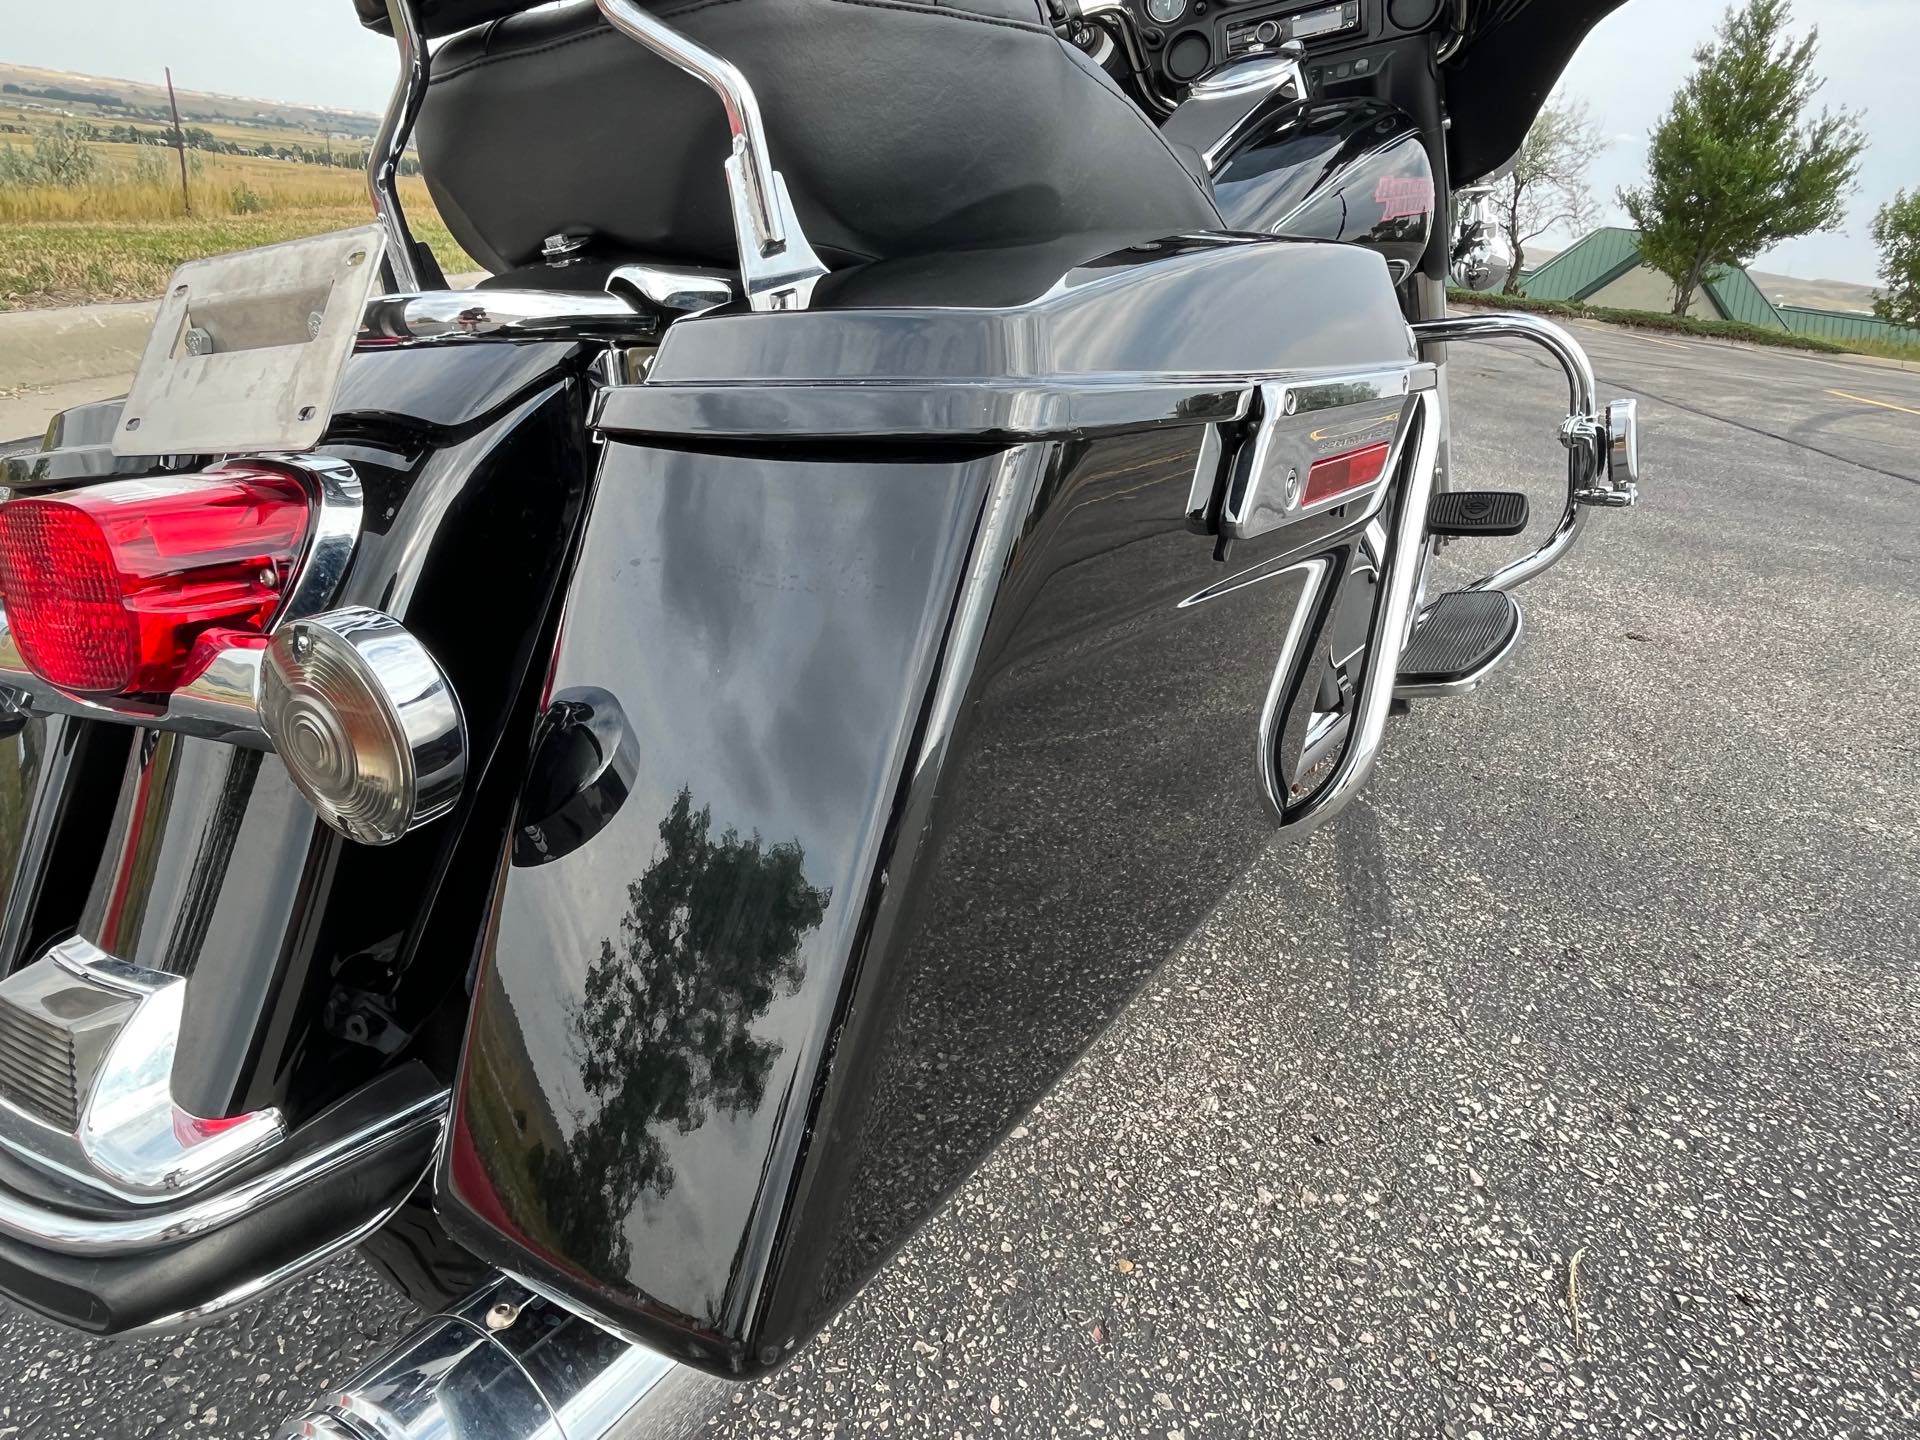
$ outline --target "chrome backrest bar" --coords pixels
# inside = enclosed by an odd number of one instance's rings
[[[389,18],[401,57],[401,73],[369,154],[369,188],[374,214],[387,235],[387,259],[398,293],[416,292],[423,289],[414,240],[406,221],[396,185],[400,164],[427,92],[430,75],[430,52],[418,20],[418,0],[386,0]]]
[[[731,135],[731,152],[725,166],[746,298],[755,310],[805,309],[815,283],[827,273],[802,231],[781,176],[773,167],[757,100],[746,78],[732,63],[673,28],[631,0],[596,0],[597,8],[613,27],[711,88],[722,102]],[[391,8],[406,0],[387,0]]]

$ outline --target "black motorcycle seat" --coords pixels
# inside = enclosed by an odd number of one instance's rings
[[[809,238],[829,265],[1101,232],[1156,237],[1222,226],[1208,187],[1164,142],[1158,129],[1097,66],[1054,35],[1034,0],[662,0],[655,13],[740,67],[759,97],[775,166],[782,172]],[[589,231],[592,251],[727,265],[737,257],[721,167],[729,149],[721,104],[706,87],[606,25],[590,2],[508,16],[452,37],[440,46],[416,134],[424,175],[444,220],[468,253],[495,272],[538,260],[546,236]]]

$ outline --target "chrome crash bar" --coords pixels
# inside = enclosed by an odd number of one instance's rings
[[[1455,342],[1522,339],[1546,349],[1565,371],[1569,384],[1569,415],[1560,434],[1569,454],[1567,495],[1563,512],[1552,534],[1538,549],[1465,588],[1508,592],[1559,563],[1577,543],[1588,508],[1634,506],[1638,498],[1638,421],[1636,400],[1617,400],[1602,409],[1592,364],[1576,339],[1561,326],[1524,313],[1448,317],[1411,326],[1421,347]]]

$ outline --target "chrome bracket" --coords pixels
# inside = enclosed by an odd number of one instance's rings
[[[1638,420],[1636,399],[1622,399],[1611,402],[1603,414],[1570,416],[1562,428],[1562,442],[1591,476],[1591,482],[1573,491],[1575,503],[1609,508],[1627,508],[1638,502]]]
[[[1563,368],[1569,383],[1568,416],[1560,435],[1569,453],[1567,493],[1562,515],[1552,534],[1533,552],[1464,588],[1508,591],[1546,571],[1569,554],[1579,537],[1587,510],[1597,507],[1622,508],[1637,503],[1639,470],[1637,402],[1619,399],[1602,409],[1591,361],[1576,339],[1561,326],[1528,314],[1454,315],[1410,326],[1421,347],[1464,341],[1522,339],[1546,349]]]
[[[595,0],[600,13],[616,29],[711,88],[722,102],[732,139],[725,174],[746,297],[751,308],[764,311],[806,308],[816,282],[828,272],[803,233],[781,174],[773,168],[758,103],[750,84],[736,66],[629,0]]]
[[[280,1141],[287,1131],[279,1112],[272,1108],[211,1120],[194,1116],[175,1103],[170,1087],[187,985],[185,977],[139,968],[105,953],[83,938],[73,936],[0,984],[0,1145],[32,1164],[122,1200],[144,1204],[196,1190]]]
[[[1410,400],[1411,420],[1389,473],[1401,477],[1392,518],[1371,521],[1366,539],[1375,560],[1380,590],[1369,632],[1367,664],[1346,716],[1311,725],[1299,765],[1300,775],[1322,765],[1330,768],[1307,797],[1297,801],[1283,791],[1272,761],[1289,685],[1305,672],[1305,609],[1334,577],[1329,566],[1314,575],[1285,641],[1263,714],[1259,742],[1263,792],[1282,836],[1305,837],[1343,811],[1364,788],[1378,758],[1398,679],[1400,655],[1413,625],[1421,575],[1427,511],[1432,496],[1442,428],[1438,391],[1416,391]]]

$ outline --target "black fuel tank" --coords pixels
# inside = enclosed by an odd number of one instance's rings
[[[1374,99],[1346,99],[1286,105],[1255,121],[1234,144],[1212,178],[1218,207],[1233,230],[1358,243],[1386,257],[1397,282],[1418,265],[1428,247],[1437,200],[1433,168],[1413,117],[1391,105]]]

